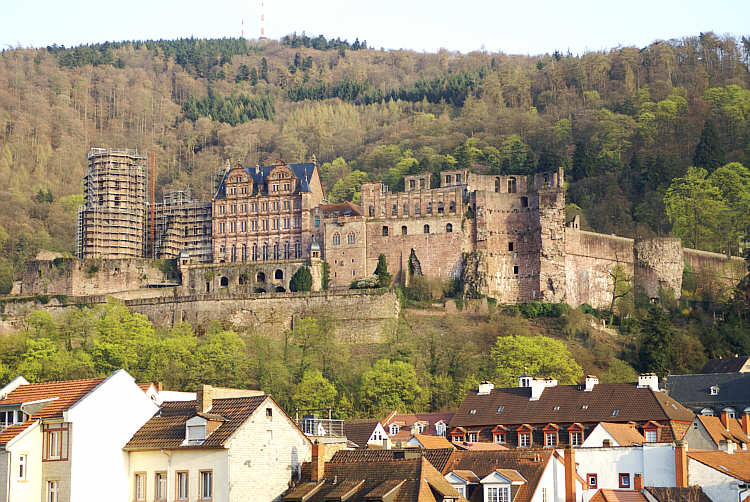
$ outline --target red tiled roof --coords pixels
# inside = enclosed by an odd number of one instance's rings
[[[457,448],[461,450],[484,451],[499,451],[508,450],[509,448],[501,444],[489,442],[454,442],[453,445]]]
[[[750,438],[745,434],[739,421],[735,418],[727,418],[728,430],[721,421],[719,417],[699,415],[695,418],[700,421],[713,441],[718,446],[719,442],[723,440],[730,439],[736,442],[750,444]]]
[[[428,449],[432,449],[453,448],[452,443],[442,436],[437,436],[421,434],[417,434],[414,436],[419,442],[423,448]]]
[[[173,449],[180,448],[185,438],[185,423],[191,418],[197,415],[196,408],[196,401],[163,402],[162,408],[147,422],[137,431],[125,446],[126,450],[155,449]],[[185,446],[185,448],[222,448],[224,443],[255,411],[270,396],[260,395],[247,397],[233,398],[213,399],[210,415],[220,417],[225,420],[210,434],[202,444],[198,445]]]
[[[351,463],[374,462],[387,463],[396,460],[423,457],[435,467],[438,471],[443,472],[443,469],[450,460],[452,454],[455,450],[453,448],[435,449],[427,449],[423,450],[415,448],[402,450],[392,449],[388,450],[372,449],[340,450],[335,453],[330,461],[333,463]]]
[[[619,446],[627,446],[640,445],[645,442],[645,437],[637,431],[637,429],[632,424],[628,424],[605,422],[601,422],[600,425],[612,436]]]
[[[0,406],[26,403],[36,401],[55,398],[38,411],[32,418],[49,418],[62,416],[63,412],[67,410],[85,396],[105,379],[102,378],[49,382],[21,385],[7,395],[4,399],[0,400]]]
[[[723,473],[745,482],[750,482],[750,451],[737,451],[731,454],[721,451],[710,450],[712,451],[688,451],[687,456],[691,459],[699,462]]]
[[[6,444],[22,432],[27,429],[37,421],[32,420],[28,420],[20,424],[11,426],[0,432],[0,444]]]
[[[479,395],[476,390],[470,391],[451,421],[451,427],[492,426],[499,424],[548,423],[567,424],[576,422],[587,423],[611,421],[615,409],[618,422],[654,420],[672,420],[692,422],[694,416],[692,412],[681,405],[662,392],[655,392],[648,388],[638,388],[635,384],[621,383],[597,384],[591,391],[584,391],[580,385],[561,385],[545,388],[538,400],[530,401],[530,388],[494,388],[489,394]],[[496,411],[502,406],[501,413]]]
[[[648,502],[648,499],[638,491],[632,490],[622,490],[600,489],[595,494],[590,500],[590,502]]]
[[[423,434],[436,435],[435,424],[441,421],[448,425],[456,412],[441,412],[439,413],[393,413],[382,422],[385,428],[392,423],[398,423],[402,428],[406,427],[410,428],[414,424],[418,422],[425,422],[429,424],[427,429],[423,430]]]
[[[343,428],[344,434],[347,439],[355,443],[360,448],[366,448],[369,439],[379,422],[376,420],[352,420],[344,423]]]

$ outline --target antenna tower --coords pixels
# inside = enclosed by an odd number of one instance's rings
[[[265,25],[264,6],[264,0],[260,0],[260,38],[265,38]]]

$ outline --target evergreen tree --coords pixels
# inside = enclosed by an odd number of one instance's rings
[[[290,291],[294,292],[303,291],[310,291],[312,287],[312,277],[310,272],[308,268],[303,266],[295,272],[290,281]]]
[[[378,278],[378,287],[386,287],[390,286],[391,282],[391,275],[388,271],[387,267],[387,263],[385,255],[381,253],[378,258],[378,263],[374,273]]]
[[[641,370],[656,373],[660,377],[667,375],[672,368],[674,359],[673,346],[674,335],[669,318],[661,306],[652,306],[649,310],[647,316],[642,322],[642,335],[641,346],[639,354]]]
[[[704,125],[700,139],[695,149],[693,160],[693,164],[697,167],[701,167],[705,169],[710,173],[720,166],[724,164],[724,152],[717,132],[712,122],[708,120]]]

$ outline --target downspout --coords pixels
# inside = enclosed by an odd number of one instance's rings
[[[171,469],[172,453],[165,450],[161,448],[161,453],[168,457],[167,468],[166,496],[165,500],[169,501],[174,499],[170,497],[170,489]],[[156,495],[156,493],[153,494]]]

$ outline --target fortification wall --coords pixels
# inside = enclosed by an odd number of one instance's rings
[[[280,336],[300,318],[308,316],[329,316],[334,320],[336,336],[342,341],[349,343],[366,343],[380,340],[385,326],[398,318],[400,307],[396,295],[392,292],[380,292],[358,291],[334,292],[321,291],[300,293],[237,295],[200,295],[128,300],[122,301],[132,311],[146,315],[154,324],[161,326],[172,326],[177,322],[188,321],[199,326],[211,321],[219,321],[236,327],[256,329],[273,336]],[[100,296],[86,297],[68,297],[34,298],[5,298],[0,301],[0,309],[6,318],[20,318],[33,310],[47,310],[55,314],[67,310],[106,303],[108,297]]]
[[[98,259],[57,258],[50,260],[34,260],[25,264],[20,295],[66,295],[81,296],[110,294],[144,288],[148,285],[158,285],[174,283],[176,279],[168,277],[157,265],[164,262],[142,259]]]
[[[365,269],[369,275],[376,270],[379,254],[385,254],[389,269],[395,283],[404,284],[408,272],[408,259],[413,248],[424,276],[448,279],[460,277],[462,261],[462,251],[466,249],[465,229],[462,225],[463,217],[456,215],[437,215],[429,217],[393,218],[370,221],[366,223],[367,241],[367,261]],[[383,227],[388,227],[387,235],[383,235]],[[425,233],[425,225],[429,225],[429,233]],[[405,226],[406,234],[402,233]],[[447,231],[449,224],[451,232]],[[468,221],[464,224],[468,227]]]
[[[367,244],[366,235],[366,227],[363,218],[341,218],[337,220],[325,222],[325,232],[322,244],[325,259],[329,265],[329,279],[331,287],[341,287],[348,288],[353,279],[370,275],[374,272],[374,268],[366,271]]]
[[[661,289],[671,290],[675,298],[679,298],[681,294],[682,274],[684,266],[683,255],[683,249],[679,238],[654,238],[635,241],[633,250],[634,256],[634,274],[636,287],[650,298],[659,298]]]
[[[286,260],[280,261],[239,262],[216,264],[193,264],[181,266],[182,283],[178,288],[178,294],[185,296],[191,296],[205,294],[234,295],[245,295],[254,293],[279,292],[289,291],[289,286],[291,278],[298,269],[304,266],[309,266],[306,260]],[[320,289],[319,281],[313,283],[313,289]]]
[[[574,307],[585,303],[597,308],[609,307],[612,293],[612,280],[609,274],[612,269],[620,264],[628,275],[632,276],[634,272],[633,247],[634,243],[632,239],[578,230],[568,227],[565,236],[566,302]]]
[[[746,265],[743,259],[739,257],[728,257],[722,254],[692,249],[688,248],[683,248],[684,260],[689,266],[693,273],[707,277],[713,277],[717,279],[726,286],[734,286],[747,274]]]

